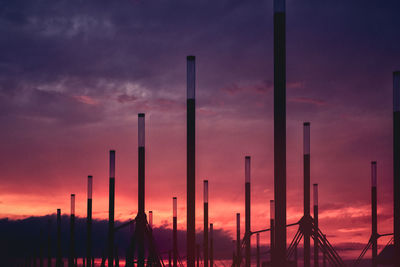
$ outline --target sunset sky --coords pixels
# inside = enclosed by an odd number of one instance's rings
[[[209,179],[209,214],[215,228],[222,228],[233,235],[236,212],[244,213],[244,156],[251,155],[252,209],[252,230],[269,228],[269,200],[273,198],[273,45],[272,0],[242,1],[238,0],[202,1],[118,1],[16,0],[0,2],[0,161],[0,218],[16,219],[51,214],[61,207],[63,213],[69,213],[69,194],[76,193],[77,216],[86,217],[86,193],[87,175],[94,175],[93,218],[107,219],[108,201],[108,150],[116,149],[116,216],[119,221],[133,218],[137,211],[137,113],[146,112],[146,211],[153,210],[155,225],[172,225],[172,196],[178,196],[178,227],[184,231],[186,224],[186,55],[196,55],[197,134],[196,139],[197,219],[196,228],[202,230],[202,181]],[[392,233],[392,71],[400,69],[400,2],[396,0],[369,1],[305,1],[287,0],[287,194],[288,224],[297,221],[303,213],[302,123],[311,121],[311,183],[319,183],[320,227],[332,244],[367,243],[370,233],[370,161],[378,161],[378,232]],[[263,242],[270,242],[266,234]]]

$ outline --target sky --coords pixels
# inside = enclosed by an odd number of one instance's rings
[[[135,217],[137,210],[137,113],[146,113],[146,211],[153,210],[155,226],[172,227],[172,196],[178,197],[178,228],[184,231],[186,223],[186,55],[196,55],[197,130],[196,135],[196,229],[202,231],[202,181],[209,179],[209,215],[216,229],[222,229],[234,238],[235,216],[237,212],[244,214],[244,156],[251,155],[252,230],[269,228],[269,200],[273,198],[273,22],[272,1],[242,1],[238,0],[204,1],[132,1],[74,0],[4,1],[0,3],[0,132],[0,217],[14,220],[55,213],[57,207],[68,215],[70,193],[76,193],[76,213],[83,218],[86,214],[86,175],[93,175],[93,218],[106,219],[108,206],[108,150],[116,149],[116,218],[123,221]],[[392,72],[400,69],[399,2],[394,0],[380,1],[303,1],[287,0],[287,193],[288,223],[297,222],[302,216],[302,126],[305,121],[311,122],[311,183],[319,183],[319,225],[330,241],[339,247],[360,246],[368,241],[370,233],[370,162],[378,161],[378,232],[392,233]],[[268,235],[262,235],[262,243],[268,243]],[[289,230],[288,239],[295,233]]]

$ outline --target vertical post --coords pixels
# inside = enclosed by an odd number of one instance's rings
[[[56,263],[56,267],[62,267],[63,265],[62,261],[61,238],[61,209],[57,209],[57,254]]]
[[[91,266],[92,248],[92,196],[93,178],[90,174],[88,177],[87,192],[87,250],[86,259],[87,267],[93,267]]]
[[[195,236],[195,56],[188,56],[187,59],[187,267],[195,267],[195,247],[196,243]]]
[[[275,212],[275,229],[276,233],[275,238],[274,252],[274,266],[286,267],[286,204],[286,51],[285,0],[274,0],[274,176]]]
[[[175,197],[173,197],[173,267],[177,267],[178,252],[177,237],[177,198]]]
[[[198,244],[196,244],[197,259],[197,267],[200,267],[200,245]]]
[[[261,267],[260,262],[260,235],[258,232],[256,235],[256,245],[257,243],[256,250],[257,266],[255,267]]]
[[[149,211],[149,224],[150,228],[153,228],[153,212],[151,211]]]
[[[74,266],[75,252],[74,244],[75,242],[74,237],[75,219],[75,194],[71,194],[71,205],[70,224],[70,245],[69,266],[72,267]]]
[[[52,265],[51,259],[52,261],[51,254],[51,246],[52,248],[51,241],[51,221],[52,220],[48,219],[48,223],[47,232],[48,236],[47,237],[47,267],[51,267]]]
[[[394,246],[395,250],[394,253],[395,257],[394,262],[394,266],[400,266],[400,70],[393,73],[393,113],[393,165],[394,171],[393,184],[394,192],[393,190],[394,208]]]
[[[146,220],[145,215],[145,113],[139,113],[138,116],[138,213],[137,218],[136,231],[138,243],[138,267],[144,267],[145,263],[144,235],[145,229]]]
[[[304,196],[303,198],[304,202],[303,204],[304,208],[304,218],[306,219],[310,218],[310,123],[306,121],[303,125],[303,159],[304,183],[303,181],[304,186],[303,190]],[[304,231],[304,267],[310,267],[310,257],[311,253],[310,248],[310,231],[312,231],[311,227],[308,223],[303,227]],[[310,220],[304,220],[307,222]]]
[[[236,259],[237,267],[241,266],[240,265],[241,259],[241,254],[240,250],[241,246],[240,231],[240,213],[237,213],[236,216],[237,231],[236,246]]]
[[[211,223],[210,226],[210,267],[213,267],[214,259],[213,241],[213,223]]]
[[[323,267],[324,267],[328,266],[326,264],[326,249],[323,249]],[[325,244],[326,236],[327,235],[324,235],[324,239],[323,242],[325,248],[326,246],[326,242]]]
[[[251,240],[250,236],[251,228],[250,201],[250,163],[251,159],[250,156],[246,156],[245,159],[245,235],[246,239],[245,256],[245,267],[250,267],[251,261]]]
[[[313,188],[314,206],[314,267],[318,267],[319,265],[319,257],[318,238],[318,228],[319,230],[318,221],[318,184],[313,184]]]
[[[203,241],[203,251],[204,263],[204,267],[208,267],[208,263],[209,259],[208,254],[208,180],[204,180],[204,196],[203,194],[204,202],[204,222]]]
[[[115,152],[114,150],[110,150],[109,154],[110,158],[109,175],[109,218],[108,241],[108,267],[113,267],[114,251],[114,217],[115,195]]]
[[[171,250],[169,250],[168,253],[169,265],[167,266],[172,267],[172,260],[171,262],[172,259],[171,254]]]
[[[274,254],[275,246],[275,205],[274,200],[270,200],[270,259],[272,267],[277,265],[274,265],[275,259],[274,261],[275,253]]]
[[[371,164],[371,207],[372,231],[371,235],[372,239],[372,266],[375,267],[377,266],[376,257],[377,259],[377,240],[378,236],[377,229],[377,165],[376,161],[372,161]]]

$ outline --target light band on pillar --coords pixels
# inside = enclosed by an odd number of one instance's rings
[[[250,156],[246,156],[245,159],[245,181],[246,183],[250,183],[250,163],[251,159]]]
[[[373,187],[377,187],[377,165],[376,161],[372,161],[371,164],[371,186]]]
[[[110,150],[110,162],[109,177],[111,178],[115,178],[115,150]]]
[[[92,182],[93,178],[90,174],[88,177],[88,188],[87,197],[88,199],[92,199]]]
[[[195,56],[187,56],[187,99],[195,99]]]
[[[208,180],[204,180],[204,193],[203,197],[204,199],[204,203],[208,203]]]
[[[310,124],[309,122],[305,122],[303,125],[303,132],[304,142],[303,141],[304,148],[303,146],[304,155],[309,155],[310,153]]]
[[[71,194],[71,215],[75,215],[75,194]]]
[[[274,12],[276,13],[281,12],[285,12],[285,0],[274,0],[274,5],[273,3],[274,8]]]
[[[139,113],[138,116],[138,146],[140,147],[144,147],[145,145],[145,114],[143,113]]]
[[[274,200],[270,200],[270,219],[273,220],[275,219],[275,205]]]
[[[393,73],[393,106],[394,112],[396,112],[400,111],[400,71],[397,71]]]
[[[313,194],[314,206],[318,206],[318,184],[313,184]]]
[[[153,212],[151,211],[149,211],[149,224],[152,229],[153,226]]]
[[[177,197],[173,197],[173,217],[177,217]]]

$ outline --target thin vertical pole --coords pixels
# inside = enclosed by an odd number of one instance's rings
[[[167,266],[172,267],[172,259],[171,250],[169,250],[168,253],[169,265]]]
[[[153,228],[153,212],[151,211],[149,211],[149,224],[150,228]]]
[[[195,56],[188,56],[187,59],[187,267],[195,267],[195,248],[196,244],[195,233]]]
[[[86,259],[87,267],[93,267],[91,266],[92,248],[92,196],[93,178],[90,174],[88,177],[88,183],[87,188],[88,192],[87,193],[87,250]]]
[[[393,112],[393,165],[394,171],[393,184],[394,192],[393,190],[394,208],[394,248],[395,266],[400,266],[400,70],[393,73]]]
[[[237,267],[241,266],[240,265],[241,259],[241,254],[240,250],[241,246],[240,229],[240,213],[237,213],[236,216],[237,233],[236,244],[236,259]]]
[[[210,227],[210,267],[213,267],[214,259],[213,241],[213,225],[211,222]]]
[[[136,231],[138,243],[138,267],[145,267],[145,259],[144,238],[145,226],[146,222],[145,207],[145,113],[139,113],[138,116],[138,212],[136,224]]]
[[[198,244],[196,244],[197,259],[197,267],[200,267],[200,245]]]
[[[275,229],[276,233],[275,238],[274,257],[274,266],[286,267],[286,204],[286,47],[285,4],[285,0],[274,0],[274,176],[275,212]]]
[[[71,194],[71,204],[70,223],[70,249],[69,262],[69,266],[72,267],[74,266],[75,252],[74,244],[75,242],[74,234],[75,222],[75,194]]]
[[[304,185],[303,191],[304,195],[303,199],[304,201],[303,206],[304,204],[304,215],[303,215],[305,219],[310,217],[310,123],[306,121],[303,125],[303,157]],[[308,223],[303,227],[304,231],[304,267],[310,267],[310,257],[311,253],[310,248],[310,231],[312,231],[311,227]],[[309,220],[304,220],[307,222]]]
[[[274,261],[275,253],[274,254],[275,246],[275,205],[274,200],[270,200],[270,259],[272,267],[277,265],[274,265],[275,259]]]
[[[47,235],[48,233],[47,240],[47,267],[51,267],[52,265],[51,259],[52,261],[51,254],[51,246],[52,248],[51,241],[51,221],[52,220],[48,219],[48,224]]]
[[[56,266],[58,267],[62,267],[63,264],[62,264],[61,239],[61,209],[57,209],[57,253]]]
[[[178,254],[177,235],[177,198],[175,197],[173,197],[173,267],[177,267]]]
[[[323,252],[323,267],[324,267],[328,266],[326,264],[326,249],[324,249]],[[323,244],[325,248],[326,245],[325,241],[326,239],[326,235],[323,235],[324,237]]]
[[[256,250],[257,266],[257,267],[261,267],[260,262],[260,235],[258,232],[256,235],[256,243],[257,245]]]
[[[208,267],[208,263],[209,259],[208,254],[208,180],[204,180],[204,196],[203,194],[204,202],[204,222],[203,241],[203,251],[204,263],[204,267]]]
[[[114,218],[115,196],[115,152],[114,150],[110,150],[110,156],[109,177],[109,219],[108,240],[108,267],[113,267],[114,251]]]
[[[376,257],[377,259],[377,240],[378,236],[377,229],[377,165],[376,161],[372,161],[374,162],[371,162],[371,204],[372,234],[372,266],[375,267],[377,266]]]
[[[318,221],[318,184],[314,184],[313,186],[314,192],[313,190],[314,204],[314,267],[318,267],[319,265],[319,257],[318,238],[318,228],[319,230]]]
[[[250,235],[251,227],[251,221],[250,198],[251,197],[250,190],[250,164],[251,160],[250,156],[246,156],[245,159],[245,235],[246,239],[245,256],[245,267],[250,267],[251,263],[251,239]]]

